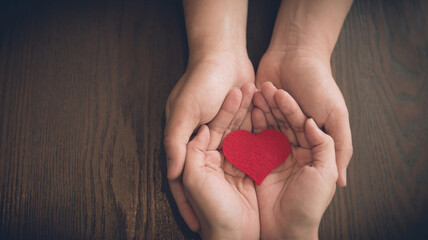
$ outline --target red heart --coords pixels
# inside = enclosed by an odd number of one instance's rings
[[[268,129],[263,131],[256,136],[249,132],[244,130],[238,130],[231,133],[224,139],[222,149],[225,157],[228,161],[251,177],[259,186],[267,175],[284,162],[290,153],[291,147],[288,139],[284,134],[277,130],[272,129]]]

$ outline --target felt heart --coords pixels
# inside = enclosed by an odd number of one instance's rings
[[[267,129],[256,135],[244,130],[238,130],[231,133],[225,138],[222,147],[225,158],[236,167],[246,173],[250,177],[259,185],[260,185],[267,175],[284,162],[290,153],[291,147],[288,139],[284,134],[277,130],[271,129]]]

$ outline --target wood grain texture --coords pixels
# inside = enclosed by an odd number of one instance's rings
[[[0,24],[0,239],[199,239],[186,226],[179,214],[167,185],[165,155],[162,144],[165,102],[171,89],[186,69],[187,45],[181,2],[177,1],[98,0],[94,1],[44,1],[10,5]],[[382,1],[356,0],[345,23],[332,59],[333,73],[348,105],[354,144],[354,155],[348,171],[348,187],[338,190],[320,225],[320,239],[427,239],[428,211],[428,7],[427,1]],[[279,2],[250,1],[248,27],[248,53],[256,68],[268,44]]]

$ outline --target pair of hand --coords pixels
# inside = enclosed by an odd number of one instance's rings
[[[219,149],[222,138],[229,130],[233,130],[236,126],[234,121],[247,100],[239,89],[232,89],[226,98],[218,114],[208,125],[202,125],[196,136],[187,146],[187,153],[183,176],[183,181],[186,194],[201,223],[201,234],[204,239],[278,239],[292,239],[317,238],[318,228],[322,215],[330,202],[335,191],[335,185],[338,174],[336,165],[333,140],[319,129],[313,120],[306,117],[294,99],[285,91],[276,89],[271,83],[265,83],[262,87],[262,91],[255,93],[253,102],[256,106],[252,112],[252,121],[255,135],[268,127],[279,130],[287,136],[292,146],[290,155],[286,161],[266,177],[262,184],[258,186],[244,173],[227,161]],[[242,91],[250,92],[252,84],[247,84],[242,87]]]
[[[166,110],[167,121],[165,132],[165,146],[168,162],[168,176],[170,187],[180,212],[190,229],[197,232],[200,228],[200,223],[184,192],[182,181],[182,175],[186,154],[186,147],[191,136],[198,127],[207,123],[211,123],[219,111],[228,92],[234,88],[240,88],[245,82],[256,83],[257,88],[267,81],[272,81],[277,88],[284,89],[296,100],[305,115],[314,119],[319,127],[324,127],[327,133],[332,136],[335,144],[337,167],[339,172],[338,185],[343,187],[346,183],[346,168],[352,154],[352,143],[347,109],[342,96],[331,74],[330,66],[315,56],[308,54],[302,54],[297,51],[290,53],[276,52],[270,51],[264,55],[259,65],[256,80],[252,65],[247,56],[241,56],[231,53],[219,53],[206,56],[193,65],[189,65],[185,73],[174,88],[169,97]],[[231,122],[231,126],[223,135],[239,128],[251,131],[251,118],[249,110],[254,89],[242,89],[242,102],[237,115]],[[211,139],[220,138],[220,134],[215,134]],[[211,143],[209,150],[213,150],[215,144]],[[258,118],[256,112],[253,120]],[[257,131],[257,124],[253,127]],[[267,119],[271,118],[267,113]],[[272,121],[267,121],[269,125]]]

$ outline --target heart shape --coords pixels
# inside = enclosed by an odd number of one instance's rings
[[[226,159],[236,167],[246,173],[250,177],[259,185],[260,185],[267,175],[284,162],[290,154],[291,148],[289,141],[283,133],[277,130],[271,129],[267,129],[256,135],[244,130],[238,130],[231,133],[225,138],[222,147],[223,153]]]

